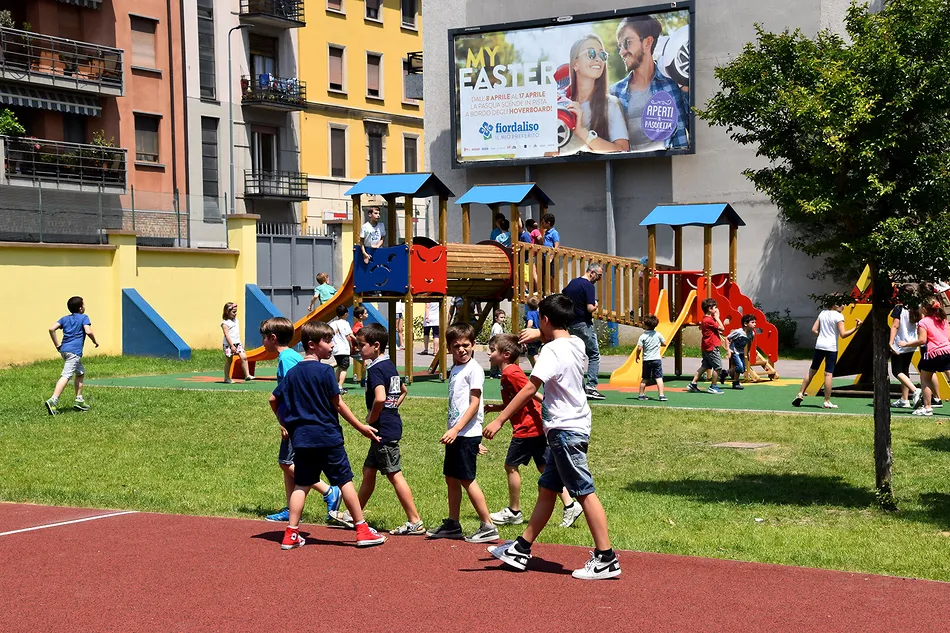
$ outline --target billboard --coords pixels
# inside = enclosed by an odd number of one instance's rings
[[[456,142],[454,167],[502,165],[609,159],[689,153],[694,152],[690,81],[693,5],[685,1],[659,6],[553,18],[535,21],[449,30],[451,79],[452,132]]]

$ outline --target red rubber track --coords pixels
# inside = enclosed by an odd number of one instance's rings
[[[570,570],[586,562],[586,549],[538,544],[527,573],[504,570],[482,545],[397,536],[378,548],[356,549],[352,531],[304,525],[308,545],[287,553],[278,548],[284,525],[260,521],[137,513],[0,536],[0,631],[257,631],[308,630],[337,632],[503,630],[531,632],[572,631],[729,632],[946,631],[950,600],[949,583],[677,556],[620,552],[624,575],[612,581],[586,582],[571,579]],[[109,511],[0,504],[0,532],[103,514]]]

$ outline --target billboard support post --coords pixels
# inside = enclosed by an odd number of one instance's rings
[[[605,161],[606,193],[606,212],[607,254],[613,257],[617,255],[615,215],[614,216],[613,195],[613,178],[612,161]]]

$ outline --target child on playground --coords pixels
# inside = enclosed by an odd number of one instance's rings
[[[361,484],[358,494],[360,505],[364,510],[375,488],[378,471],[388,478],[407,517],[407,522],[389,533],[395,535],[424,535],[426,530],[414,503],[412,492],[402,473],[400,443],[402,436],[402,421],[398,409],[406,397],[407,391],[394,364],[385,353],[389,338],[388,332],[382,325],[374,323],[364,326],[357,335],[360,353],[367,369],[367,386],[365,398],[368,413],[365,423],[376,431],[379,440],[372,440],[363,467]]]
[[[533,296],[526,301],[527,309],[524,316],[524,327],[531,329],[538,329],[540,320],[538,312],[539,299]],[[529,362],[532,368],[535,366],[537,356],[540,351],[541,345],[539,341],[531,341],[526,344],[525,349]]]
[[[512,238],[510,230],[510,221],[506,218],[502,217],[496,224],[500,231],[493,240],[507,247],[511,247]]]
[[[241,342],[239,321],[237,317],[238,304],[229,302],[224,305],[222,317],[221,328],[224,334],[222,344],[225,357],[224,372],[224,383],[233,383],[230,377],[234,354],[239,356],[246,381],[254,380],[254,376],[250,374],[246,353]]]
[[[368,312],[364,305],[359,305],[353,308],[353,316],[354,322],[352,326],[352,333],[356,342],[354,352],[352,355],[354,360],[354,380],[359,379],[360,388],[365,387],[365,365],[360,354],[358,347],[359,333],[364,323],[363,323],[368,316]]]
[[[276,317],[265,320],[259,327],[263,346],[270,354],[278,354],[277,377],[278,386],[282,383],[288,372],[302,360],[301,355],[289,346],[294,334],[294,327],[291,321],[283,317]],[[282,471],[285,489],[286,505],[279,511],[264,518],[268,521],[275,522],[289,522],[289,509],[290,497],[294,487],[294,449],[289,437],[281,439],[278,455],[278,463]],[[329,486],[322,481],[317,481],[312,487],[322,495],[327,505],[327,517],[330,518],[330,513],[338,510],[341,497],[340,489],[335,486]]]
[[[485,377],[483,369],[472,357],[476,338],[474,329],[469,323],[459,323],[448,327],[446,334],[446,343],[449,347],[454,363],[449,379],[449,400],[447,430],[439,440],[445,447],[443,471],[447,485],[448,507],[448,516],[436,530],[426,532],[429,538],[463,539],[472,543],[490,542],[499,538],[498,532],[491,519],[484,496],[476,480],[476,460],[479,450],[484,412],[482,397]],[[480,521],[480,527],[470,536],[464,538],[460,521],[462,490],[466,491]]]
[[[363,435],[373,440],[380,440],[374,430],[357,419],[342,399],[331,368],[321,361],[330,358],[334,332],[326,323],[310,321],[301,327],[301,341],[306,357],[294,366],[277,386],[270,398],[270,405],[280,424],[282,438],[289,438],[294,448],[294,488],[289,501],[289,518],[281,546],[285,551],[305,545],[305,539],[299,535],[299,524],[309,490],[319,481],[321,473],[325,473],[331,485],[340,487],[342,499],[351,510],[357,538],[357,546],[363,547],[381,544],[387,540],[366,523],[352,479],[352,473],[344,446],[343,432],[337,415],[342,415],[347,422]]]
[[[429,348],[430,334],[433,338],[432,355],[436,355],[437,349],[437,341],[439,340],[440,312],[440,306],[438,302],[429,302],[425,304],[425,311],[423,317],[423,348],[422,355],[430,355]]]
[[[755,329],[757,324],[756,317],[752,314],[744,314],[741,320],[741,328],[734,329],[726,337],[729,348],[730,358],[730,371],[733,380],[732,387],[735,391],[744,389],[740,381],[746,370],[747,366],[745,353],[746,347],[754,341]]]
[[[368,221],[362,225],[360,237],[360,247],[365,265],[370,262],[372,258],[366,249],[369,248],[376,249],[383,245],[386,234],[386,226],[380,221],[380,209],[377,207],[371,207],[368,211]]]
[[[706,392],[713,394],[720,395],[724,392],[717,386],[722,368],[720,349],[723,345],[722,334],[724,327],[719,315],[718,303],[712,298],[703,299],[701,306],[704,316],[701,322],[701,349],[702,359],[700,367],[687,387],[687,392],[698,393],[697,383],[702,373],[707,370],[711,373],[710,384]]]
[[[587,358],[584,343],[578,338],[569,334],[568,327],[574,317],[574,303],[561,293],[545,297],[539,306],[540,330],[524,330],[521,337],[522,342],[540,336],[545,342],[528,382],[505,408],[492,424],[499,427],[521,410],[543,385],[544,389],[542,423],[550,450],[544,471],[539,478],[539,495],[527,528],[516,541],[504,543],[489,550],[494,556],[513,568],[524,571],[531,556],[531,546],[547,523],[553,511],[558,493],[564,488],[581,503],[596,547],[586,566],[573,572],[573,578],[593,580],[617,577],[621,572],[619,562],[610,545],[606,513],[597,496],[587,460],[592,418],[584,387]]]
[[[68,315],[62,317],[49,328],[49,333],[55,348],[60,354],[64,362],[64,366],[61,375],[54,388],[52,396],[44,402],[49,415],[59,414],[58,403],[59,397],[71,378],[74,378],[75,398],[73,408],[79,411],[88,411],[89,407],[85,402],[82,392],[85,373],[82,360],[85,338],[88,336],[95,346],[99,346],[91,326],[91,321],[85,313],[84,299],[79,296],[74,296],[67,300]],[[62,341],[57,340],[57,332],[63,330]]]
[[[527,218],[524,223],[534,244],[539,245],[543,245],[543,236],[537,221],[532,218]]]
[[[489,240],[493,241],[497,241],[498,237],[503,231],[500,225],[501,221],[506,219],[504,213],[496,212],[493,218],[493,227],[490,233]]]
[[[648,382],[653,382],[657,385],[659,401],[667,401],[664,390],[661,350],[666,343],[665,338],[655,330],[659,322],[655,314],[651,314],[644,318],[644,331],[638,339],[635,358],[638,363],[643,358],[641,380],[639,390],[638,400],[644,401],[648,399],[644,393]]]
[[[332,354],[336,364],[336,376],[340,393],[346,396],[347,390],[342,386],[344,385],[352,351],[355,347],[355,340],[352,329],[347,320],[348,308],[342,304],[336,308],[336,317],[328,324],[333,333],[332,342]]]
[[[918,346],[926,346],[926,355],[918,365],[922,390],[922,406],[913,412],[913,415],[933,416],[934,399],[938,391],[936,374],[942,372],[947,376],[950,369],[950,333],[944,309],[936,298],[929,298],[923,307],[924,315],[917,324],[917,339],[899,343],[902,349]]]
[[[901,385],[901,397],[892,403],[892,407],[899,408],[915,408],[919,405],[922,395],[922,390],[916,387],[909,377],[910,366],[914,354],[919,348],[915,345],[902,348],[902,344],[915,340],[917,336],[917,324],[921,318],[919,308],[913,307],[909,308],[901,304],[897,304],[891,312],[892,322],[889,338],[889,346],[891,350],[891,372]],[[916,290],[912,284],[904,284],[901,288],[901,292],[905,297],[914,294]]]
[[[813,359],[808,374],[803,380],[800,390],[792,404],[796,407],[801,406],[808,385],[817,373],[823,361],[825,370],[824,379],[824,399],[823,408],[830,409],[837,409],[838,405],[831,403],[831,397],[832,381],[836,363],[838,338],[844,339],[849,337],[855,333],[862,323],[861,319],[856,319],[856,325],[850,330],[845,330],[843,313],[843,305],[832,300],[826,303],[826,308],[820,313],[811,330],[817,337]]]
[[[523,524],[524,518],[520,506],[521,479],[519,467],[528,465],[533,459],[539,472],[543,474],[549,452],[543,432],[540,399],[536,396],[527,402],[522,409],[514,413],[511,419],[512,427],[512,437],[505,460],[510,505],[500,511],[490,515],[493,523],[497,525],[512,525]],[[501,412],[529,381],[518,363],[521,347],[516,336],[511,334],[499,334],[490,340],[490,360],[501,368],[501,392],[503,405],[485,405],[485,412]],[[563,518],[560,527],[570,527],[583,512],[581,505],[572,499],[566,489],[562,489],[559,495],[564,506]],[[487,439],[493,439],[501,429],[501,425],[494,422],[485,427],[483,434]]]
[[[494,321],[491,328],[490,335],[490,340],[499,335],[504,334],[504,326],[506,318],[506,315],[504,311],[500,309],[496,309],[494,312]],[[501,377],[501,370],[493,361],[490,365],[490,369],[489,378],[498,379]]]
[[[558,248],[560,243],[559,232],[554,228],[556,220],[555,215],[551,213],[546,213],[541,216],[540,225],[543,234],[542,245],[552,248]]]
[[[328,283],[329,279],[329,274],[325,272],[321,272],[316,275],[315,279],[317,284],[314,290],[314,294],[308,306],[308,312],[312,312],[315,304],[318,306],[326,302],[337,292],[336,288]]]

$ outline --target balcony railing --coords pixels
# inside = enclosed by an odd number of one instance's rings
[[[288,110],[302,110],[306,103],[306,83],[294,78],[282,78],[266,73],[253,77],[245,76],[241,77],[242,104],[246,106],[255,106],[269,109]]]
[[[0,78],[7,80],[46,86],[54,86],[117,96],[123,95],[123,50],[79,41],[49,36],[0,26]]]
[[[240,16],[243,21],[282,28],[293,28],[305,26],[304,11],[304,0],[240,0]]]
[[[308,190],[308,179],[306,173],[281,171],[277,172],[268,172],[249,170],[245,171],[245,198],[267,198],[303,201],[309,199]]]
[[[125,190],[127,177],[127,149],[89,144],[79,144],[24,137],[0,137],[0,143],[5,181],[13,185],[23,181],[55,183],[69,189],[83,190],[87,188],[96,189]]]

